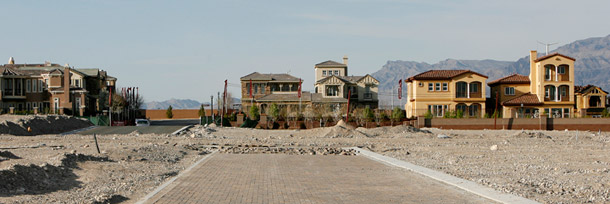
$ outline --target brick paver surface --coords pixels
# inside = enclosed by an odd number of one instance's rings
[[[382,164],[361,156],[317,156],[313,155],[249,154],[242,155],[232,154],[216,154],[209,158],[187,173],[149,200],[149,203],[491,203],[491,201],[411,172]]]

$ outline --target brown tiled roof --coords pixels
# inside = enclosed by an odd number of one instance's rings
[[[529,92],[515,98],[502,102],[502,105],[505,106],[520,106],[521,104],[526,105],[542,105],[543,103],[539,101],[537,96]]]
[[[488,85],[501,84],[530,84],[530,80],[528,76],[526,76],[518,74],[512,74],[514,75],[507,76],[493,81],[488,83]]]
[[[599,89],[607,94],[608,92],[605,91],[599,87],[592,85],[587,85],[585,86],[574,86],[574,92],[577,93],[584,94],[588,92],[592,89],[595,88],[599,88]]]
[[[289,93],[291,94],[285,93],[277,93],[269,94],[258,99],[256,99],[256,101],[261,102],[298,102],[300,99],[302,102],[306,102],[311,101],[313,95],[309,92],[302,92],[301,99],[298,98],[298,94],[296,93]]]
[[[466,73],[471,73],[475,74],[488,78],[488,77],[479,73],[469,70],[430,70],[425,72],[424,72],[411,77],[406,80],[408,82],[415,80],[435,80],[450,79]]]
[[[330,60],[320,63],[316,64],[315,67],[333,67],[342,68],[347,67],[347,65],[342,63],[337,62]]]
[[[575,61],[575,59],[571,57],[561,54],[557,53],[554,53],[544,56],[541,57],[536,59],[535,62],[537,62],[548,59],[549,58],[556,56],[560,56],[571,60],[574,61]]]
[[[243,81],[248,80],[253,80],[272,81],[283,81],[298,82],[299,78],[293,76],[288,74],[263,74],[256,72],[251,73],[239,79]]]

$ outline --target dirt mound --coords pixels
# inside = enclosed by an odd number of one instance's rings
[[[150,146],[142,147],[137,149],[133,149],[127,156],[127,160],[144,161],[155,161],[164,162],[175,163],[181,160],[187,153],[183,151],[174,149],[175,148],[170,148],[162,146],[156,146],[152,145]]]
[[[545,133],[539,132],[530,132],[522,131],[514,134],[511,136],[518,138],[545,138],[552,139],[552,137],[544,134]]]
[[[0,134],[7,134],[19,136],[28,136],[48,134],[57,134],[66,132],[91,126],[92,125],[88,120],[74,117],[59,115],[47,115],[43,116],[35,115],[26,116],[8,115],[0,115]]]
[[[112,161],[105,157],[98,157],[80,154],[64,154],[61,165],[57,166],[48,164],[40,165],[36,165],[32,164],[28,165],[14,165],[7,169],[0,171],[0,196],[6,196],[24,194],[42,194],[62,190],[68,190],[80,186],[81,182],[77,180],[78,176],[74,174],[73,169],[77,167],[77,162],[90,161]]]
[[[0,161],[2,158],[9,159],[20,159],[20,157],[16,156],[16,155],[9,151],[0,151]]]
[[[418,133],[431,134],[431,132],[427,130],[423,130],[411,126],[407,126],[401,125],[400,126],[396,126],[390,127],[387,126],[374,128],[369,129],[360,127],[356,129],[372,137],[379,136],[387,135],[392,137],[405,136],[405,134],[413,135],[410,133]]]
[[[337,126],[324,128],[325,133],[321,134],[326,138],[360,138],[369,137],[368,135],[358,130],[351,128],[348,126],[343,126],[338,124]]]

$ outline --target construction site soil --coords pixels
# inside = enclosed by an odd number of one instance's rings
[[[357,153],[343,147],[359,147],[476,182],[503,192],[525,197],[544,203],[610,203],[610,134],[602,132],[482,130],[462,130],[418,129],[406,126],[371,128],[355,128],[340,124],[334,127],[303,130],[268,130],[195,126],[177,135],[132,133],[125,135],[109,135],[97,136],[101,153],[98,152],[92,135],[46,135],[27,137],[0,134],[0,203],[134,203],[168,179],[175,176],[210,152],[217,151],[222,154],[286,154],[337,155],[353,156]]]

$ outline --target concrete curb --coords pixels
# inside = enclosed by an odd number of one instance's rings
[[[538,202],[521,197],[509,194],[499,192],[491,188],[480,185],[474,182],[463,179],[430,169],[413,164],[408,162],[385,156],[366,150],[357,147],[349,148],[358,151],[359,154],[374,160],[391,165],[406,169],[425,176],[456,187],[480,196],[500,203],[521,204],[533,204]]]
[[[95,125],[84,128],[79,129],[70,131],[63,133],[59,134],[61,135],[64,136],[62,135],[67,135],[74,134],[85,131],[99,127],[97,126],[93,126]]]
[[[185,126],[176,131],[170,134],[175,135],[176,135],[185,130],[191,127],[193,127],[193,125],[187,125],[189,126]]]
[[[162,185],[158,187],[153,191],[148,194],[139,200],[136,204],[144,204],[160,192],[166,188],[176,180],[186,174],[190,172],[193,168],[201,163],[205,160],[217,153],[217,151],[215,151],[205,156],[186,169],[178,175],[162,184]],[[157,200],[152,200],[151,204],[152,203],[153,203]]]

